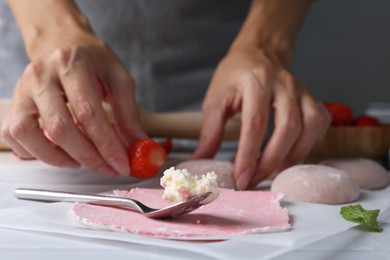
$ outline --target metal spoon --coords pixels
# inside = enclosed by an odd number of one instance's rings
[[[200,195],[194,196],[187,200],[159,209],[151,208],[136,200],[127,198],[110,196],[89,194],[56,191],[35,189],[18,188],[14,192],[15,196],[20,199],[57,202],[79,202],[91,204],[127,209],[138,211],[144,215],[151,218],[168,218],[177,217],[189,213],[203,205],[202,203],[212,192],[208,192]]]

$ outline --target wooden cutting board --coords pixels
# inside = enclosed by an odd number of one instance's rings
[[[380,158],[388,153],[390,148],[390,124],[381,124],[383,125],[372,127],[339,126],[330,127],[323,141],[314,147],[311,153],[311,156],[321,159],[326,158],[338,158],[357,157],[376,158]]]

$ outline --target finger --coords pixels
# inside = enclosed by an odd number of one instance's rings
[[[106,163],[89,141],[83,134],[74,122],[63,98],[63,92],[58,86],[59,82],[50,81],[46,84],[45,89],[38,91],[42,94],[34,96],[34,101],[39,111],[46,131],[51,140],[73,158],[84,166],[97,172],[104,176],[117,176],[116,172]]]
[[[190,159],[209,158],[213,158],[218,151],[221,144],[224,131],[224,127],[225,121],[223,113],[223,109],[215,108],[206,108],[203,112],[202,128],[200,134],[199,142],[196,149]]]
[[[22,159],[32,159],[34,158],[30,153],[26,151],[23,146],[22,146],[14,139],[10,133],[9,128],[8,117],[9,119],[9,112],[4,118],[2,124],[1,131],[2,135],[2,139],[9,145],[13,152],[16,156]]]
[[[43,132],[40,128],[38,120],[38,112],[32,100],[28,98],[24,98],[20,103],[17,97],[13,100],[16,104],[12,110],[10,117],[13,120],[9,120],[9,132],[13,139],[17,140],[20,145],[30,154],[34,157],[48,164],[56,166],[70,167],[74,168],[80,165],[76,162],[60,148],[49,141],[43,134]]]
[[[63,87],[69,102],[70,106],[75,117],[82,127],[92,144],[104,160],[120,174],[126,176],[130,174],[129,162],[125,148],[107,118],[102,106],[101,100],[97,92],[104,89],[97,77],[88,69],[87,65],[77,60],[81,54],[77,53],[77,50],[72,50],[71,54],[66,53],[63,57],[60,57],[60,81]],[[86,160],[82,163],[88,163]]]
[[[307,156],[318,139],[323,133],[323,129],[326,128],[327,120],[324,116],[318,104],[311,96],[307,95],[303,95],[301,99],[301,110],[303,122],[303,127],[299,137],[287,156],[284,162],[283,168],[285,168],[295,164],[301,161]]]
[[[301,117],[296,96],[293,92],[288,93],[280,86],[276,88],[274,107],[275,105],[274,128],[273,133],[262,154],[257,167],[257,173],[251,183],[251,185],[255,185],[262,180],[282,167],[284,161],[300,134],[302,126]],[[289,89],[293,89],[290,85]]]
[[[112,91],[109,95],[107,100],[112,107],[114,123],[114,127],[120,138],[125,145],[125,147],[129,147],[131,143],[138,139],[145,138],[146,134],[141,126],[139,115],[139,110],[135,98],[135,84],[131,77],[123,68],[116,69],[121,73],[113,73],[110,79],[110,84]]]
[[[242,190],[246,189],[255,172],[258,156],[268,128],[269,112],[269,105],[271,101],[271,93],[266,87],[261,85],[253,78],[248,78],[243,87],[242,124],[240,132],[239,144],[235,162],[235,169],[234,173],[236,181],[237,188]]]

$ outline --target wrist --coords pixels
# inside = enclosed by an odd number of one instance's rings
[[[260,35],[241,35],[235,39],[230,48],[228,52],[235,51],[245,51],[264,52],[268,54],[276,59],[285,66],[289,66],[292,60],[293,52],[293,44],[288,40],[282,38],[270,36]]]
[[[72,17],[63,17],[59,18],[55,18],[50,21],[51,24],[31,23],[26,26],[23,26],[22,32],[27,53],[30,59],[32,60],[46,52],[59,47],[76,44],[79,42],[91,41],[97,38],[93,32],[86,18],[82,16],[76,18]]]
[[[87,19],[78,8],[75,2],[71,0],[8,0],[8,4],[14,16],[22,35],[27,53],[31,60],[40,55],[53,45],[60,45],[65,43],[71,38],[75,39],[78,37],[87,38],[95,35],[92,30]]]
[[[295,39],[302,24],[306,13],[310,5],[310,0],[291,1],[279,0],[253,0],[246,19],[237,37],[231,47],[232,49],[239,48],[243,49],[248,48],[263,50],[275,54],[281,61],[287,65],[291,62]]]

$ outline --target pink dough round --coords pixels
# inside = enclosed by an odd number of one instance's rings
[[[343,171],[331,167],[320,165],[297,165],[281,172],[274,180],[271,186],[271,191],[285,193],[287,201],[295,201],[316,203],[329,204],[342,204],[351,202],[356,200],[359,196],[360,191],[357,183],[350,175]]]
[[[370,190],[383,188],[389,185],[390,179],[390,175],[382,165],[375,161],[371,159],[361,158],[355,158],[353,159],[342,159],[324,160],[321,164],[339,169],[344,171],[348,173],[358,184],[362,189],[366,189]]]
[[[208,172],[214,171],[218,177],[217,178],[217,183],[220,188],[233,189],[235,188],[235,182],[234,178],[233,173],[234,166],[232,162],[209,159],[201,159],[197,160],[191,160],[182,162],[176,165],[176,169],[187,169],[190,173],[200,177]]]
[[[118,208],[101,206],[82,203],[76,203],[70,212],[70,216],[80,223],[93,229],[100,229],[132,233],[146,236],[171,238],[180,239],[197,239],[206,240],[225,239],[246,234],[252,234],[290,230],[289,216],[287,208],[283,208],[279,203],[283,198],[283,194],[264,191],[238,191],[227,189],[221,189],[220,196],[212,203],[203,206],[190,213],[173,220],[161,220],[148,218],[137,212]],[[114,191],[115,196],[125,197],[147,202],[147,204],[154,208],[159,208],[171,205],[162,199],[163,189],[147,189],[137,188],[130,191],[121,190],[119,191]]]

